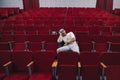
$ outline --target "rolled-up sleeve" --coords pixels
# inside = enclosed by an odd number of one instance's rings
[[[58,43],[62,42],[62,36],[60,35],[57,40]]]

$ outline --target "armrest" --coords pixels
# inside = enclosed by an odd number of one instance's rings
[[[108,45],[108,49],[107,52],[111,52],[111,46],[112,42],[109,41],[107,42],[109,46]]]
[[[58,61],[56,59],[52,64],[52,80],[57,80],[57,71]]]
[[[107,68],[107,66],[102,62],[100,62],[100,64],[103,68]]]
[[[45,48],[45,41],[42,41],[41,44],[42,49],[41,50],[42,52],[46,51]]]
[[[31,61],[31,62],[27,64],[29,75],[33,74],[32,73],[32,66],[34,62],[35,61]]]
[[[27,63],[27,67],[31,67],[29,66],[33,65],[34,61],[31,61],[28,65]]]
[[[12,62],[13,61],[10,61],[6,63],[2,66],[6,67],[9,66]]]
[[[25,41],[25,45],[26,47],[25,51],[29,51],[29,44],[27,44],[31,41]]]
[[[8,62],[3,65],[5,68],[6,74],[9,75],[10,73],[9,67],[8,67],[11,63],[12,65],[12,61],[10,61]]]
[[[106,74],[105,76],[107,66],[102,62],[100,62],[100,64],[102,67],[102,69],[101,80],[106,80]]]
[[[96,42],[94,41],[90,42],[92,43],[92,48],[91,52],[96,52],[95,45]]]
[[[56,68],[58,65],[58,61],[56,59],[52,64],[52,68]]]
[[[78,79],[76,80],[82,80],[81,77],[81,67],[82,67],[80,62],[78,62],[78,73],[77,77]]]
[[[78,68],[81,68],[81,64],[82,63],[78,62]]]

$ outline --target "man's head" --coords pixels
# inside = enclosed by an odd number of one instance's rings
[[[66,31],[64,29],[60,29],[59,32],[62,36],[66,36]]]

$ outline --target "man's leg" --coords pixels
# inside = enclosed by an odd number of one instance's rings
[[[70,48],[73,52],[76,52],[80,54],[79,46],[75,44],[76,45],[71,45]]]
[[[70,49],[68,46],[65,46],[61,47],[57,49],[57,53],[67,51],[71,50]]]

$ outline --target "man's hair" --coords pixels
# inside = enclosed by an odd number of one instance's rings
[[[59,31],[60,32],[64,30],[65,31],[62,27]]]

